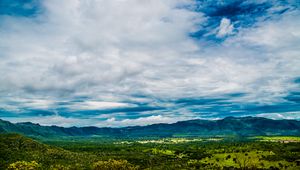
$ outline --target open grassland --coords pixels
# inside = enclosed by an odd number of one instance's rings
[[[280,142],[284,143],[295,142],[300,142],[300,137],[294,136],[259,136],[252,138],[260,141],[273,142]]]

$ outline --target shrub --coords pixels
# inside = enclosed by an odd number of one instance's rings
[[[17,162],[10,164],[8,167],[9,170],[35,170],[39,168],[41,166],[35,161],[28,162],[26,161],[17,161]]]
[[[54,165],[51,165],[50,169],[53,170],[70,170],[71,168],[71,166],[67,166],[58,164]]]
[[[136,166],[132,164],[131,164],[126,160],[113,160],[111,159],[107,161],[99,161],[94,163],[93,165],[93,169],[96,170],[137,170],[138,168],[138,166]]]

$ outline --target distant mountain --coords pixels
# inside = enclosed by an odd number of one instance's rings
[[[300,121],[294,120],[275,120],[258,117],[228,117],[220,120],[203,120],[199,119],[195,120],[182,121],[171,124],[156,124],[145,126],[136,126],[120,128],[79,127],[69,127],[69,128],[54,126],[41,126],[41,125],[28,122],[22,123],[12,123],[0,119],[0,133],[11,133],[13,132],[23,134],[29,136],[44,137],[48,138],[62,136],[70,137],[74,136],[83,136],[87,137],[92,136],[117,137],[119,138],[140,137],[163,137],[186,136],[225,136],[229,135],[240,136],[275,135],[291,135],[300,136]]]

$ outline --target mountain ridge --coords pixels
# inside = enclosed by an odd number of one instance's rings
[[[53,125],[51,126],[43,126],[39,124],[29,122],[17,123],[13,123],[0,119],[0,133],[18,133],[29,136],[45,137],[48,138],[60,136],[82,136],[86,137],[93,136],[118,137],[163,137],[186,136],[221,136],[225,135],[246,136],[271,135],[287,135],[300,136],[300,121],[296,120],[288,120],[284,119],[280,120],[276,120],[260,117],[252,117],[227,117],[223,119],[215,120],[196,119],[184,121],[180,121],[171,124],[163,123],[144,126],[132,126],[115,128],[111,127],[97,127],[93,126],[79,127],[74,126],[70,127],[62,127]]]

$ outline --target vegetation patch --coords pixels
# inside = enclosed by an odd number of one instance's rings
[[[253,139],[246,138],[242,140],[240,138],[233,140],[233,138],[221,140],[211,140],[203,138],[174,138],[152,139],[134,139],[128,140],[100,138],[86,139],[69,139],[49,141],[38,141],[16,134],[0,134],[0,169],[10,169],[45,170],[49,169],[54,170],[71,170],[76,169],[91,170],[106,169],[129,170],[146,169],[150,170],[163,169],[233,169],[241,170],[250,169],[259,169],[263,170],[270,169],[300,169],[300,142],[294,142],[285,143],[281,142],[273,142],[274,137],[270,140],[261,140],[262,138],[271,139],[268,137],[261,137]],[[277,138],[280,139],[292,139],[285,137]]]

